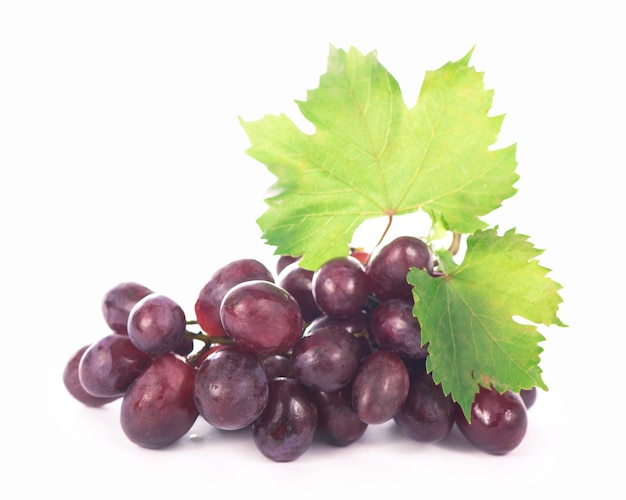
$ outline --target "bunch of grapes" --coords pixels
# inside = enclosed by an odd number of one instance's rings
[[[348,446],[362,437],[369,426],[394,421],[408,438],[424,443],[434,443],[444,439],[455,425],[475,447],[495,455],[504,455],[519,446],[527,430],[527,410],[535,401],[536,389],[513,393],[481,387],[473,402],[470,424],[456,403],[435,383],[426,369],[428,346],[422,343],[419,319],[414,317],[412,290],[405,277],[413,266],[439,279],[432,253],[422,239],[405,236],[396,238],[373,255],[355,249],[349,256],[331,259],[314,272],[299,266],[298,257],[279,256],[274,272],[255,259],[234,260],[214,272],[199,293],[194,307],[196,318],[188,321],[181,306],[171,299],[135,282],[123,282],[106,292],[101,309],[110,333],[92,344],[84,345],[70,357],[62,377],[71,396],[87,406],[100,406],[121,398],[120,425],[128,439],[143,448],[165,448],[184,436],[199,417],[223,431],[249,428],[255,445],[264,456],[279,463],[295,460],[309,448],[315,438],[336,446]]]

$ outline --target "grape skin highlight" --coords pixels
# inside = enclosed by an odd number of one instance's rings
[[[425,358],[428,353],[427,346],[422,346],[421,329],[418,319],[414,317],[412,312],[413,302],[403,299],[393,298],[379,304],[370,315],[369,329],[372,337],[379,347],[397,352],[401,355],[410,358]]]
[[[211,353],[198,367],[194,384],[194,398],[196,406],[203,418],[216,427],[223,430],[235,430],[244,428],[256,420],[266,406],[268,398],[268,380],[266,371],[262,362],[258,355],[234,345],[228,345]]]
[[[291,349],[301,337],[304,323],[300,307],[295,299],[288,292],[272,282],[260,280],[253,280],[236,285],[227,292],[221,304],[220,313],[222,324],[229,337],[233,339],[236,343],[264,356],[283,353]]]
[[[405,364],[399,355],[391,351],[385,350],[376,350],[363,361],[353,382],[352,391],[352,404],[355,412],[362,421],[369,424],[381,424],[393,418],[402,407],[408,395],[409,389],[409,374]]]
[[[74,398],[87,406],[94,407],[100,407],[119,398],[121,396],[103,397],[98,397],[92,395],[86,391],[80,382],[78,370],[80,361],[85,351],[89,348],[89,343],[76,351],[67,362],[63,372],[63,382],[66,389]]]
[[[369,291],[382,301],[397,298],[412,301],[412,289],[405,279],[411,266],[432,273],[434,264],[433,256],[428,247],[421,239],[409,236],[403,236],[395,239],[379,250],[368,262],[366,270]]]
[[[311,396],[316,405],[318,413],[318,420],[317,429],[321,439],[335,446],[345,447],[359,440],[365,433],[369,425],[364,422],[357,416],[352,407],[352,388],[350,384],[338,390],[332,392],[310,389]]]
[[[304,320],[306,324],[322,314],[314,298],[312,288],[312,279],[315,272],[302,268],[296,260],[284,268],[277,277],[276,283],[291,294],[296,300],[300,306]]]
[[[114,332],[123,335],[127,335],[127,324],[130,311],[135,304],[144,297],[154,292],[144,285],[134,282],[124,282],[115,286],[106,292],[103,298],[101,306],[103,315],[106,323]]]
[[[467,439],[478,448],[488,453],[496,455],[503,455],[509,453],[521,443],[527,431],[527,410],[521,395],[508,391],[501,393],[481,386],[471,407],[471,422],[468,421],[458,407],[455,421],[458,428]]]
[[[139,301],[130,311],[128,321],[128,335],[134,345],[143,351],[155,356],[175,350],[183,341],[186,328],[186,318],[183,309],[170,298],[160,294],[150,294]]]
[[[149,367],[153,360],[152,356],[137,348],[132,342],[128,336],[114,333],[106,336],[94,343],[84,352],[79,363],[78,372],[81,385],[92,396],[109,398],[123,396],[133,381]]]
[[[349,331],[328,327],[324,329],[317,329],[310,334],[300,339],[293,348],[291,357],[294,377],[309,387],[324,391],[332,392],[340,389],[351,382],[359,368],[360,360],[360,347],[357,341]]]
[[[304,385],[294,378],[275,378],[269,382],[269,398],[267,406],[261,415],[250,427],[254,442],[261,453],[275,462],[288,462],[296,459],[306,452],[312,443],[317,426],[317,408]]]
[[[407,436],[419,442],[428,443],[434,443],[440,441],[446,437],[454,425],[456,414],[456,408],[455,404],[450,396],[445,396],[440,385],[435,384],[430,374],[425,371],[425,367],[421,365],[413,368],[410,372],[410,385],[407,398],[401,409],[394,417],[395,422]]]
[[[237,259],[217,269],[201,289],[194,305],[197,320],[202,329],[210,335],[227,337],[220,318],[220,306],[225,294],[235,285],[246,281],[255,280],[274,281],[274,277],[270,270],[262,263],[255,259]]]
[[[134,381],[122,400],[120,416],[121,427],[129,440],[142,447],[154,449],[164,448],[175,442],[189,431],[197,418],[198,412],[193,399],[193,384],[196,370],[175,354],[168,353],[157,357],[149,368]]]
[[[316,304],[322,312],[333,318],[346,318],[356,314],[360,311],[367,301],[368,295],[367,280],[364,267],[356,258],[348,256],[331,259],[314,272],[312,280],[312,291]]]

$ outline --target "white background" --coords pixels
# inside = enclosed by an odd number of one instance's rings
[[[4,459],[0,484],[2,498],[32,498],[33,493],[70,498],[171,498],[175,495],[209,499],[221,491],[238,495],[301,497],[339,494],[386,499],[396,494],[419,498],[522,498],[554,491],[617,499],[624,490],[618,463],[624,449],[623,408],[623,213],[624,126],[623,21],[616,2],[471,2],[323,1],[310,2],[66,1],[5,1],[0,4],[0,263],[2,359],[1,448]],[[362,441],[341,450],[317,444],[294,463],[274,464],[260,455],[247,432],[218,433],[199,422],[193,431],[199,436],[162,451],[142,450],[125,439],[119,426],[116,403],[98,411],[80,406],[64,391],[60,375],[71,352],[107,333],[99,308],[103,293],[117,282],[135,280],[173,297],[192,316],[196,294],[214,269],[236,257],[254,257],[273,265],[273,249],[264,245],[255,220],[264,212],[263,196],[273,179],[263,166],[244,154],[249,144],[237,117],[249,120],[283,112],[298,120],[294,101],[318,85],[331,44],[342,49],[377,50],[380,61],[398,79],[408,105],[414,105],[424,73],[475,50],[471,61],[495,91],[493,113],[506,113],[500,143],[518,143],[518,194],[489,216],[488,221],[529,235],[536,246],[545,250],[540,261],[563,286],[560,316],[569,328],[539,328],[546,337],[541,365],[550,391],[540,393],[529,415],[529,429],[522,445],[506,457],[493,457],[469,448],[456,433],[440,445],[419,445],[401,437],[389,424],[370,428]]]

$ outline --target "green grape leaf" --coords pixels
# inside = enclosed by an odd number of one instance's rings
[[[380,63],[375,52],[364,55],[352,47],[348,52],[330,47],[326,73],[320,77],[318,88],[308,91],[306,101],[296,101],[302,116],[315,126],[315,133],[308,134],[299,129],[286,115],[267,115],[255,121],[239,120],[250,140],[249,155],[264,164],[277,179],[265,198],[268,208],[257,220],[266,243],[276,247],[276,254],[302,255],[301,266],[314,269],[332,257],[347,255],[354,232],[365,220],[377,217],[391,217],[423,210],[444,229],[461,233],[470,233],[487,226],[480,218],[500,206],[503,200],[516,193],[516,145],[493,149],[503,121],[503,115],[489,116],[493,92],[484,88],[483,74],[468,65],[472,50],[463,58],[426,73],[415,106],[409,109],[404,102],[398,83]]]
[[[423,343],[428,345],[427,369],[446,394],[451,394],[469,420],[471,405],[480,385],[493,388],[500,392],[508,390],[515,392],[535,386],[547,390],[539,366],[540,354],[543,350],[539,344],[544,338],[537,328],[538,324],[565,326],[556,315],[561,298],[558,292],[561,286],[546,275],[550,271],[538,264],[537,257],[543,252],[534,247],[525,236],[510,230],[499,237],[496,228],[478,231],[468,236],[466,253],[461,264],[457,265],[447,250],[438,251],[437,255],[442,276],[434,278],[424,271],[412,268],[406,279],[413,286],[414,314],[420,323]]]

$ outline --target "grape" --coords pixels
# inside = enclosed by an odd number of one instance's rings
[[[198,368],[205,359],[214,352],[223,348],[229,344],[216,343],[214,344],[206,344],[200,351],[196,353],[195,359],[193,361],[193,365]]]
[[[154,449],[164,448],[181,438],[192,426],[199,415],[193,400],[193,386],[195,375],[195,369],[174,353],[166,353],[155,358],[151,366],[134,381],[122,399],[120,420],[123,431],[129,440],[142,447]]]
[[[216,270],[200,291],[194,306],[197,321],[201,328],[211,336],[226,337],[227,335],[223,328],[220,318],[220,307],[224,296],[234,285],[251,280],[263,280],[273,282],[274,278],[270,270],[262,263],[254,259],[237,259]]]
[[[77,400],[87,406],[94,407],[99,407],[104,405],[119,398],[121,396],[105,397],[97,397],[92,395],[85,390],[79,380],[78,367],[83,354],[89,348],[89,343],[75,351],[66,364],[63,373],[62,380],[67,391]]]
[[[435,384],[430,374],[426,372],[424,368],[420,369],[416,368],[410,371],[410,384],[407,398],[401,409],[394,417],[395,422],[408,437],[419,442],[430,443],[438,442],[447,436],[454,424],[455,418],[455,404],[449,395],[445,396],[440,385]]]
[[[283,270],[286,267],[292,263],[298,261],[302,257],[298,256],[284,255],[280,255],[276,263],[276,274],[279,275]]]
[[[168,297],[158,294],[150,294],[142,299],[131,309],[128,320],[128,335],[134,345],[145,352],[155,356],[175,350],[183,341],[186,328],[186,319],[184,311],[178,304]]]
[[[276,462],[288,462],[296,459],[306,452],[313,440],[317,425],[317,408],[306,388],[301,382],[292,378],[274,378],[269,383],[269,396],[267,405],[258,419],[253,422],[251,429],[254,443],[263,455]]]
[[[227,335],[236,342],[263,356],[283,353],[291,349],[301,337],[304,323],[300,307],[295,299],[286,291],[274,283],[261,280],[254,280],[235,285],[224,297],[220,311],[221,320]]]
[[[350,332],[332,327],[314,330],[310,335],[302,337],[293,348],[291,358],[292,369],[295,377],[306,385],[324,391],[335,391],[347,385],[353,378],[359,368],[360,356],[360,348],[358,343]]]
[[[368,424],[359,419],[352,408],[352,388],[350,384],[334,392],[329,392],[311,389],[309,391],[313,400],[317,407],[318,419],[317,429],[322,439],[335,446],[347,446],[355,442],[362,437],[368,428]]]
[[[399,298],[412,301],[412,288],[407,281],[407,275],[411,267],[421,268],[432,274],[434,260],[429,248],[420,238],[403,236],[395,239],[380,249],[369,261],[366,270],[369,291],[382,301],[388,300],[392,298]]]
[[[268,379],[279,377],[286,377],[291,376],[292,371],[291,368],[291,360],[290,356],[283,354],[275,354],[263,358],[263,362],[267,375]]]
[[[372,352],[372,346],[370,340],[367,326],[368,316],[365,310],[360,310],[355,314],[345,318],[332,318],[323,314],[311,321],[304,331],[303,336],[307,336],[319,329],[323,329],[328,327],[341,329],[351,332],[359,345],[360,355],[361,359],[368,355]]]
[[[137,348],[132,342],[128,336],[113,333],[106,336],[91,345],[84,353],[79,363],[78,373],[80,382],[84,389],[90,394],[97,397],[116,397],[123,396],[133,381],[149,367],[153,360],[152,356]]]
[[[504,455],[518,446],[527,431],[527,411],[535,402],[537,387],[503,394],[481,387],[471,407],[471,425],[460,408],[427,371],[428,345],[423,345],[420,321],[413,315],[414,299],[406,277],[411,268],[420,268],[435,278],[434,257],[422,239],[406,236],[395,239],[375,253],[352,247],[348,256],[332,258],[313,271],[300,267],[300,257],[281,255],[276,263],[276,279],[265,265],[254,259],[237,259],[215,271],[195,299],[196,321],[188,321],[180,304],[135,282],[122,283],[106,292],[101,308],[110,334],[77,350],[64,365],[63,382],[71,397],[89,407],[100,407],[121,397],[120,424],[129,440],[144,448],[160,449],[171,445],[189,431],[199,416],[214,428],[228,431],[249,428],[255,445],[264,456],[275,462],[291,462],[305,453],[316,437],[332,446],[345,447],[360,440],[370,426],[393,420],[400,434],[420,443],[436,443],[446,438],[454,425],[477,448],[495,455]],[[201,332],[186,331],[197,322]]]
[[[185,337],[179,344],[179,345],[171,351],[182,356],[186,356],[190,354],[194,351],[194,342],[192,338]]]
[[[314,272],[312,283],[314,298],[320,310],[327,315],[334,318],[345,318],[356,314],[367,303],[368,295],[367,281],[364,267],[358,260],[352,257],[339,257],[327,261]]]
[[[319,316],[321,312],[315,301],[312,291],[312,280],[314,272],[301,267],[297,261],[286,266],[278,276],[276,280],[276,283],[291,294],[296,300],[300,306],[304,321],[307,323]]]
[[[427,346],[422,346],[421,329],[419,322],[412,312],[413,302],[402,299],[390,299],[378,305],[370,315],[369,330],[373,339],[380,348],[392,350],[403,356],[411,358],[425,358],[428,353]]]
[[[392,351],[378,350],[364,359],[352,383],[352,402],[355,413],[364,422],[371,424],[381,424],[393,418],[402,407],[408,395],[409,387],[409,373],[401,357]]]
[[[212,425],[222,430],[235,430],[244,428],[253,422],[261,413],[267,404],[268,396],[268,378],[262,362],[258,356],[235,345],[229,345],[217,350],[206,357],[198,368],[194,388],[194,400],[201,416]]]
[[[477,448],[494,455],[503,455],[512,451],[522,442],[527,430],[527,410],[520,395],[509,391],[502,393],[481,386],[471,407],[470,424],[457,406],[455,422],[462,434]]]
[[[334,318],[327,315],[323,314],[311,321],[305,329],[304,334],[305,336],[317,329],[321,329],[329,327],[334,327],[348,331],[353,334],[362,334],[366,332],[367,328],[367,312],[360,310],[353,315],[343,318]]]
[[[131,309],[139,300],[154,292],[147,287],[135,282],[123,282],[108,290],[104,295],[101,307],[106,324],[116,333],[126,335],[128,318]]]
[[[527,409],[530,409],[534,404],[536,400],[537,394],[537,387],[533,387],[529,389],[523,389],[520,391],[520,395]]]

